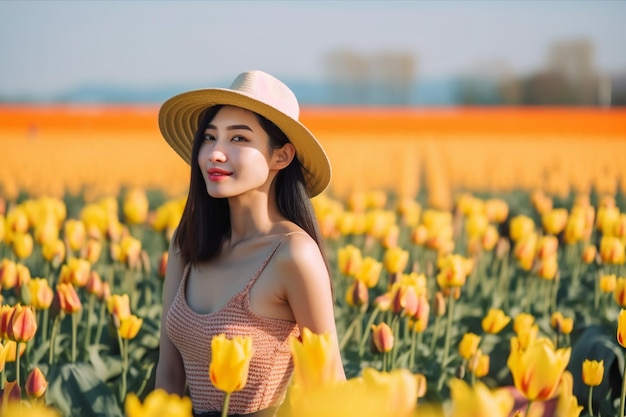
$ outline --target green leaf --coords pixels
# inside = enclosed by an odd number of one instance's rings
[[[47,377],[49,384],[46,396],[49,404],[54,407],[63,415],[67,417],[99,416],[106,417],[122,417],[123,413],[114,394],[99,377],[94,368],[88,364],[80,363],[73,364],[67,363],[51,366]]]

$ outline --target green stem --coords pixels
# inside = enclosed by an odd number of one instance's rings
[[[51,332],[50,341],[49,353],[48,364],[52,365],[53,360],[54,356],[55,344],[56,333],[57,333],[60,320],[61,320],[64,313],[60,312],[55,318],[52,328]]]
[[[532,401],[529,401],[527,405],[526,410],[524,414],[525,417],[529,416],[531,414],[529,414],[532,403]]]
[[[49,313],[49,309],[44,309],[42,312],[41,322],[42,326],[41,336],[42,340],[42,343],[45,343],[47,341],[48,331]]]
[[[83,352],[86,356],[87,352],[90,341],[91,328],[92,329],[91,321],[93,313],[95,298],[95,294],[90,294],[89,296],[87,314],[85,334],[83,341]]]
[[[223,407],[221,416],[223,417],[227,417],[228,415],[228,411],[231,393],[229,392],[228,391],[225,395],[224,405]]]
[[[372,313],[369,320],[368,321],[367,325],[364,327],[362,336],[361,337],[359,347],[359,357],[362,357],[364,352],[363,353],[365,344],[368,339],[368,336],[371,331],[371,327],[373,324],[377,316],[380,311],[378,307],[376,307]]]
[[[16,342],[16,362],[15,360],[16,366],[16,381],[17,387],[21,389],[20,386],[20,356],[21,358],[20,351],[20,346],[21,342]]]
[[[455,291],[451,290],[448,299],[448,303],[449,307],[448,311],[444,348],[441,364],[441,373],[438,386],[439,391],[442,389],[445,378],[445,368],[448,357],[451,342],[452,324],[454,313],[454,302],[455,304],[454,292]]]
[[[74,363],[76,362],[76,344],[77,334],[78,320],[79,322],[77,315],[80,313],[76,312],[71,315],[72,333],[71,355],[71,362]]]
[[[432,353],[434,350],[439,334],[441,318],[440,316],[436,316],[433,331],[429,352]]]
[[[105,324],[106,314],[106,304],[104,300],[101,301],[101,302],[99,314],[98,321],[94,343],[98,344],[100,341],[102,333],[103,328]]]
[[[410,347],[409,358],[409,370],[412,372],[414,365],[415,354],[416,344],[416,334],[418,333],[413,331],[411,335]]]
[[[588,402],[588,406],[589,414],[593,417],[592,400],[593,390],[593,386],[590,386],[589,389]]]
[[[120,403],[124,404],[125,397],[126,393],[127,377],[128,359],[127,346],[127,340],[122,339],[118,329],[116,330],[120,352],[122,359],[122,372],[121,376],[122,378],[122,382],[120,388]]]
[[[361,313],[360,315],[359,313],[353,320],[350,325],[346,330],[340,342],[340,350],[343,351],[343,349],[354,333],[354,329],[358,326],[358,324],[362,319]]]
[[[620,399],[619,408],[619,415],[620,417],[624,417],[624,403],[626,400],[626,366],[624,366],[624,375],[622,375],[622,395]]]

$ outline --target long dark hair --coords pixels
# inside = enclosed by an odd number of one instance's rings
[[[199,116],[199,121],[192,148],[190,184],[187,201],[175,237],[175,242],[179,249],[181,258],[185,264],[193,265],[216,258],[220,253],[223,242],[231,236],[231,226],[228,199],[211,197],[207,192],[202,173],[198,164],[198,154],[204,139],[206,126],[211,122],[223,105],[217,105],[209,108]],[[277,206],[282,215],[306,231],[317,242],[328,270],[328,263],[313,207],[306,189],[302,166],[296,156],[288,166],[280,171],[276,177],[275,182]],[[273,122],[255,113],[260,125],[269,136],[271,149],[278,149],[290,142],[287,137]]]

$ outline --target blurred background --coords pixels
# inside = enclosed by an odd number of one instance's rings
[[[251,69],[265,70],[281,79],[294,90],[302,105],[301,120],[318,136],[334,165],[330,192],[342,197],[356,190],[383,189],[426,199],[428,204],[447,209],[463,191],[498,193],[536,189],[568,199],[575,193],[615,194],[626,189],[626,167],[619,155],[626,155],[626,1],[54,1],[0,1],[0,196],[12,201],[24,195],[77,195],[90,199],[119,193],[130,187],[165,190],[172,196],[185,195],[190,169],[163,141],[157,126],[158,107],[164,100],[185,90],[228,86],[238,73]]]
[[[283,79],[292,87],[303,104],[340,105],[568,105],[605,106],[626,104],[626,1],[185,1],[4,1],[0,2],[0,102],[58,102],[159,103],[180,91],[211,86],[228,86],[237,73],[250,69],[263,69]]]

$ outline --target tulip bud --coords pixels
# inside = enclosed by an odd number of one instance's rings
[[[110,314],[117,317],[121,320],[131,315],[130,302],[128,294],[123,294],[121,295],[115,294],[110,296],[107,300],[107,308]]]
[[[25,390],[28,396],[32,400],[39,399],[44,395],[46,391],[48,386],[48,382],[42,371],[36,366],[30,373],[27,378],[25,386]]]
[[[0,266],[0,280],[2,284],[2,289],[9,289],[13,288],[17,285],[18,281],[17,271],[17,267],[15,262],[8,259],[4,258]]]
[[[442,317],[445,315],[446,309],[446,303],[445,298],[442,292],[438,291],[435,295],[434,299],[433,300],[433,308],[436,317]]]
[[[483,354],[479,348],[476,353],[469,359],[468,364],[468,368],[478,379],[487,375],[489,371],[490,359],[489,355]]]
[[[65,313],[72,314],[81,310],[82,308],[82,304],[74,287],[71,283],[59,283],[57,286],[57,295],[59,302],[60,307]]]
[[[582,378],[584,383],[589,386],[597,386],[601,384],[603,379],[604,373],[604,365],[603,360],[599,361],[584,359],[582,366]]]
[[[121,339],[133,339],[137,335],[142,325],[143,321],[144,320],[134,315],[130,315],[120,319],[119,332]]]
[[[622,347],[626,348],[626,310],[622,309],[619,314],[618,316],[617,337],[618,342]]]
[[[393,333],[391,329],[385,322],[381,322],[380,324],[376,325],[372,325],[372,340],[377,352],[382,353],[391,351],[394,343],[394,338]]]
[[[586,245],[581,256],[582,257],[582,261],[587,264],[591,264],[595,259],[596,258],[597,250],[595,245]]]
[[[511,318],[507,316],[502,310],[498,309],[490,309],[487,315],[483,318],[482,323],[482,328],[485,333],[496,334],[498,333],[510,322]]]
[[[157,272],[159,277],[164,278],[165,278],[166,274],[167,265],[168,261],[169,253],[170,252],[166,251],[162,253],[162,254],[159,261],[158,272]]]
[[[615,283],[615,287],[613,293],[615,302],[621,307],[626,307],[626,277],[621,277],[616,279]]]
[[[250,362],[253,352],[251,337],[242,337],[236,336],[231,339],[227,339],[225,335],[222,334],[217,336],[213,337],[211,344],[211,360],[209,368],[209,374],[211,381],[216,388],[227,393],[231,393],[243,389],[247,382]]]
[[[19,343],[25,343],[31,340],[34,336],[37,329],[37,324],[34,312],[30,307],[27,307],[17,304],[10,319],[7,337]]]
[[[481,341],[481,337],[473,333],[465,333],[462,338],[458,348],[460,356],[467,360],[476,354],[479,345]]]
[[[367,304],[369,295],[368,290],[365,284],[359,280],[355,279],[349,287],[346,293],[346,301],[349,306],[356,307],[360,307]]]
[[[617,283],[617,279],[615,274],[612,274],[608,275],[601,275],[600,278],[599,283],[599,287],[602,292],[606,294],[611,293],[615,290]]]
[[[103,283],[101,278],[98,272],[94,270],[92,270],[89,275],[85,288],[89,294],[92,294],[99,298],[103,290]]]

